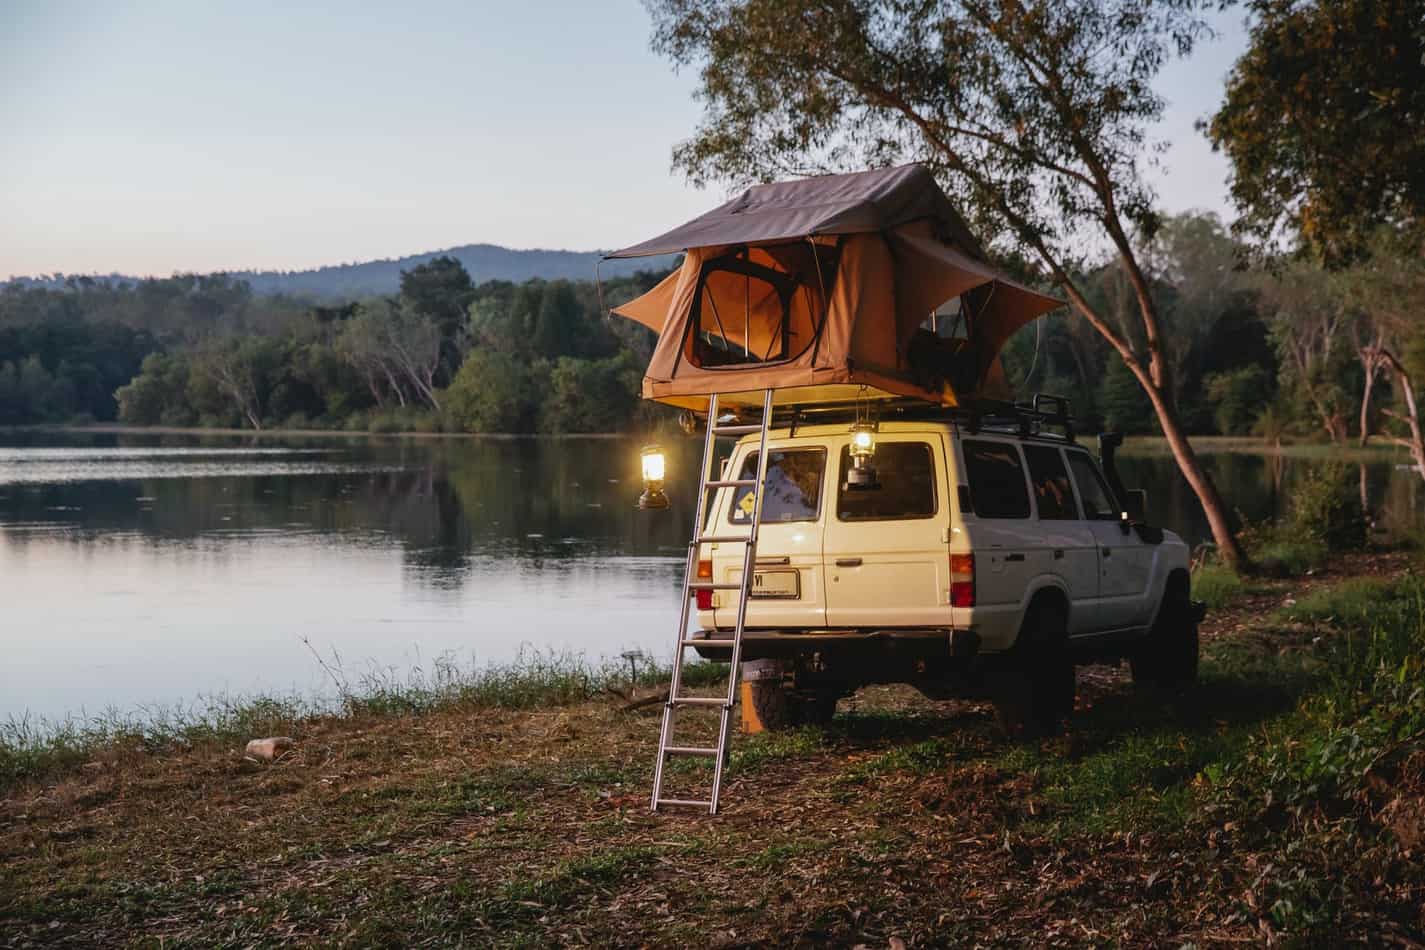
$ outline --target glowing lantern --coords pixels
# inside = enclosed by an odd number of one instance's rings
[[[670,502],[663,489],[666,471],[666,458],[662,448],[656,445],[643,447],[641,454],[641,465],[644,489],[638,501],[638,507],[642,510],[663,510],[670,507]]]

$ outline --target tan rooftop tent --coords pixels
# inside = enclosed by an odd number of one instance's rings
[[[777,404],[840,401],[862,394],[912,396],[952,406],[972,395],[998,395],[1005,385],[997,354],[1014,330],[1063,303],[1015,283],[991,267],[947,197],[924,166],[911,166],[761,185],[666,234],[607,255],[613,259],[687,252],[682,267],[647,293],[612,310],[660,333],[643,385],[643,398],[703,410],[709,394],[720,393],[724,404],[748,401],[761,405],[761,390],[775,389]]]

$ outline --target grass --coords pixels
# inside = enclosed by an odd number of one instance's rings
[[[0,797],[0,943],[248,945],[290,942],[369,945],[837,945],[1190,944],[1338,945],[1366,935],[1404,945],[1425,938],[1425,872],[1410,845],[1412,807],[1425,808],[1425,586],[1403,554],[1339,558],[1331,579],[1267,579],[1223,592],[1205,627],[1201,683],[1182,695],[1134,691],[1122,669],[1084,668],[1071,733],[1036,744],[1002,739],[983,703],[932,703],[902,688],[868,688],[844,703],[830,727],[735,738],[721,816],[649,813],[646,806],[659,709],[620,710],[623,701],[598,690],[629,685],[627,667],[604,674],[550,659],[484,685],[431,675],[376,701],[369,690],[310,719],[280,706],[249,727],[289,718],[296,749],[271,766],[242,760],[237,719],[189,734],[177,721],[142,744],[111,746],[15,779]],[[650,689],[661,671],[645,670],[637,678]],[[678,780],[706,781],[691,765]]]
[[[1191,588],[1193,598],[1205,602],[1210,609],[1218,609],[1226,606],[1243,593],[1245,584],[1241,576],[1229,567],[1219,564],[1205,564],[1192,571]]]
[[[437,659],[429,671],[419,667],[401,675],[386,669],[348,675],[337,655],[317,658],[332,683],[334,695],[323,698],[210,696],[185,704],[145,706],[128,713],[112,710],[58,721],[13,716],[0,724],[0,793],[19,782],[44,778],[92,760],[96,755],[177,753],[205,745],[240,744],[255,736],[299,735],[312,723],[491,709],[522,710],[568,706],[635,688],[667,687],[669,668],[646,660],[634,669],[615,660],[591,665],[581,654],[523,651],[514,662],[465,669],[445,658]],[[684,667],[684,683],[693,689],[726,683],[727,664],[697,661]]]

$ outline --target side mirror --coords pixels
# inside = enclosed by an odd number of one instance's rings
[[[1131,489],[1124,492],[1125,517],[1128,521],[1134,523],[1146,523],[1147,517],[1147,492],[1142,489]]]

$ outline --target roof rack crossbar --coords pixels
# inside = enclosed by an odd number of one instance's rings
[[[1065,397],[1037,392],[1029,402],[980,399],[951,407],[907,397],[895,397],[873,401],[872,417],[880,422],[899,421],[952,421],[965,423],[972,432],[983,430],[1011,432],[1026,437],[1059,438],[1071,442],[1075,440],[1075,422],[1069,400]],[[795,430],[808,425],[853,422],[867,410],[864,399],[835,402],[780,405],[773,409],[773,427]],[[1046,426],[1063,429],[1062,434],[1046,430]]]

